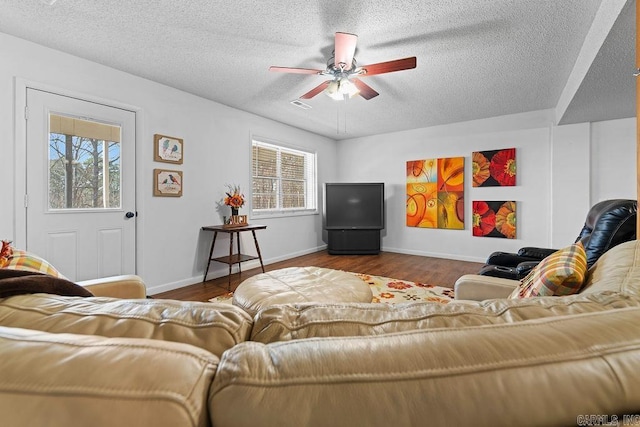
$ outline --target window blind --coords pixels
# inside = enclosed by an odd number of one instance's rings
[[[252,211],[290,211],[316,209],[316,193],[315,154],[254,140],[252,146]]]

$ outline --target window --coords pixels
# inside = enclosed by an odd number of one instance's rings
[[[316,190],[317,186],[316,167],[316,154],[261,141],[252,140],[252,211],[254,215],[282,213],[292,213],[313,211],[315,213],[317,205]]]
[[[49,115],[49,210],[72,209],[98,209],[121,208],[120,170],[120,127],[88,120],[53,114]]]

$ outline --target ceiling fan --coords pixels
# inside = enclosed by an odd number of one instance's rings
[[[367,100],[372,99],[380,94],[359,78],[415,68],[417,64],[416,57],[411,57],[357,67],[354,56],[357,42],[357,35],[336,31],[333,55],[327,62],[327,66],[325,70],[271,66],[269,71],[304,74],[314,74],[331,77],[330,79],[322,83],[300,97],[302,99],[310,99],[323,91],[332,98],[338,100],[346,99],[358,94]]]

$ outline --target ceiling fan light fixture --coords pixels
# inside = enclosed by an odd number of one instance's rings
[[[343,81],[340,86],[340,90],[339,90],[343,95],[347,95],[350,98],[358,94],[359,90],[354,83],[347,79],[343,79]]]
[[[334,100],[339,101],[343,100],[344,98],[345,97],[341,94],[337,92],[333,92],[335,93],[327,93],[328,96]]]
[[[335,100],[342,100],[346,98],[351,98],[359,93],[358,89],[353,82],[349,81],[345,76],[345,78],[337,79],[330,82],[324,92],[330,97]]]
[[[339,87],[339,83],[338,80],[333,80],[328,83],[327,87],[324,92],[328,95],[328,96],[333,97],[333,95],[338,94]]]

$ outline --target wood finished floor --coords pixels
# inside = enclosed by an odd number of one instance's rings
[[[314,266],[361,273],[365,273],[393,278],[442,286],[451,287],[462,274],[476,273],[483,264],[478,263],[385,252],[375,255],[330,255],[326,250],[306,255],[271,264],[265,266],[266,272],[282,268],[300,266]],[[224,276],[178,289],[153,295],[154,298],[160,298],[190,301],[207,301],[211,298],[227,293],[228,277]],[[260,267],[241,272],[241,276],[236,273],[231,276],[231,290],[235,289],[242,281],[256,274],[262,273]]]

